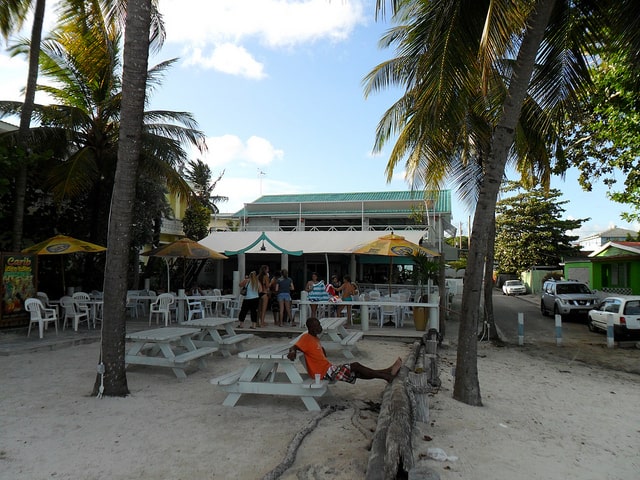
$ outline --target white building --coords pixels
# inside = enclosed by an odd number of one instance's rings
[[[629,234],[635,239],[639,233],[632,230],[614,227],[609,230],[578,239],[577,243],[581,248],[581,250],[590,251],[598,250],[609,242],[615,242],[626,241]]]

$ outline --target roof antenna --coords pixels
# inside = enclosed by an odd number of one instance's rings
[[[258,176],[260,180],[260,184],[259,182],[260,188],[259,186],[260,192],[260,196],[262,196],[262,179],[265,175],[266,177],[266,173],[259,168],[258,169]]]

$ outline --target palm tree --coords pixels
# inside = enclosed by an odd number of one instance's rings
[[[23,229],[27,175],[29,164],[29,143],[31,120],[35,100],[35,96],[38,73],[38,65],[39,49],[42,33],[46,0],[35,0],[34,17],[31,34],[31,44],[35,47],[29,51],[29,62],[27,82],[24,102],[20,112],[20,119],[17,143],[22,160],[19,165],[15,185],[15,198],[12,237],[12,247],[14,251],[20,251],[22,244],[22,233]],[[0,33],[6,38],[21,27],[33,2],[28,0],[4,0],[0,5]]]
[[[40,131],[49,138],[62,138],[66,146],[66,155],[49,170],[48,186],[59,203],[69,199],[85,202],[89,227],[88,233],[91,240],[97,243],[105,242],[110,200],[116,165],[121,100],[120,55],[121,34],[115,23],[104,16],[102,10],[85,7],[81,15],[65,16],[53,35],[43,43],[41,54],[41,75],[53,80],[56,86],[39,86],[54,99],[54,105],[35,105],[35,114],[43,126]],[[189,142],[204,149],[204,135],[196,129],[197,124],[191,115],[183,112],[146,111],[141,162],[147,176],[167,184],[170,190],[188,197],[192,190],[178,173],[178,167],[187,158],[182,143]],[[153,68],[148,75],[148,89],[158,84],[162,74],[174,61],[167,61]],[[12,112],[20,108],[22,104],[15,102],[0,102],[0,112]],[[28,43],[14,45],[14,51],[26,51]]]
[[[193,161],[189,161],[185,174],[186,179],[192,184],[195,196],[198,202],[215,214],[219,213],[219,209],[217,203],[228,201],[228,197],[225,196],[213,195],[213,191],[218,183],[222,178],[225,172],[224,169],[215,181],[211,182],[212,173],[210,167],[200,159]]]
[[[398,80],[407,85],[406,93],[381,121],[377,134],[377,148],[381,146],[397,132],[398,136],[387,167],[388,178],[400,159],[407,156],[407,170],[426,184],[440,181],[458,165],[470,165],[474,174],[479,172],[477,198],[463,297],[454,398],[473,405],[481,405],[476,361],[480,298],[495,218],[495,205],[507,162],[514,155],[517,137],[528,133],[518,126],[525,114],[548,113],[534,119],[540,133],[535,136],[550,151],[557,143],[558,123],[588,78],[585,58],[574,44],[594,28],[587,28],[589,19],[598,20],[599,16],[589,16],[591,5],[587,0],[578,9],[575,3],[560,2],[554,11],[555,0],[507,2],[443,1],[391,1],[396,18],[410,25],[392,30],[386,40],[402,39],[400,60],[391,62],[375,87]],[[531,162],[520,166],[531,172],[537,171]],[[480,115],[481,122],[472,122],[471,112]],[[377,2],[377,11],[383,11],[384,4],[381,0]]]
[[[31,154],[30,143],[34,143],[30,136],[30,130],[37,86],[39,57],[46,4],[46,0],[35,0],[34,15],[30,40],[30,48],[28,54],[29,61],[28,74],[24,102],[18,112],[20,116],[19,132],[17,140],[18,153],[21,157],[15,182],[15,195],[12,234],[12,247],[14,251],[20,250],[22,243],[28,170],[31,162]],[[0,34],[5,38],[21,28],[26,18],[28,12],[34,4],[34,0],[3,0],[0,4]],[[67,0],[61,4],[63,17],[75,16],[84,11],[85,4],[94,8],[100,3],[107,11],[111,19],[122,21],[124,17],[125,5],[128,0],[92,0],[88,2],[81,0]],[[161,45],[165,35],[163,23],[156,7],[157,0],[153,0],[151,35],[151,41]]]
[[[129,393],[124,360],[125,354],[125,328],[127,284],[125,280],[128,269],[129,247],[131,232],[130,226],[131,222],[139,160],[143,152],[143,135],[144,113],[147,85],[147,73],[151,16],[151,0],[129,0],[127,7],[127,16],[125,34],[121,111],[119,128],[122,133],[118,141],[118,155],[109,221],[108,246],[105,273],[104,324],[102,337],[100,362],[104,367],[104,375],[98,373],[94,387],[94,394],[102,394],[112,396],[124,396]]]

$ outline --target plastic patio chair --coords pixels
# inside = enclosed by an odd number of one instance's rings
[[[89,329],[90,327],[90,320],[88,311],[79,310],[77,304],[71,296],[63,296],[60,300],[61,305],[64,310],[63,331],[66,327],[68,318],[72,322],[74,331],[78,331],[80,322],[86,322]]]
[[[168,326],[170,321],[171,315],[171,307],[175,302],[175,298],[173,294],[169,293],[164,293],[157,296],[156,300],[150,304],[149,315],[149,325],[151,325],[151,322],[154,316],[162,316],[165,322],[165,326]],[[158,318],[156,318],[156,322],[158,325]]]
[[[44,330],[48,325],[50,323],[54,323],[56,334],[58,334],[57,323],[58,318],[56,309],[50,308],[46,308],[40,299],[34,298],[30,298],[25,300],[25,308],[30,314],[30,318],[27,336],[30,336],[31,327],[33,323],[38,323],[39,331],[39,338],[43,339]]]

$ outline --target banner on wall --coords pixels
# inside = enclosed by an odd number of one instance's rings
[[[36,263],[36,257],[32,255],[27,255],[20,253],[0,253],[0,272],[1,276],[0,293],[0,327],[19,326],[28,324],[28,314],[24,308],[24,302],[27,298],[35,297]]]

